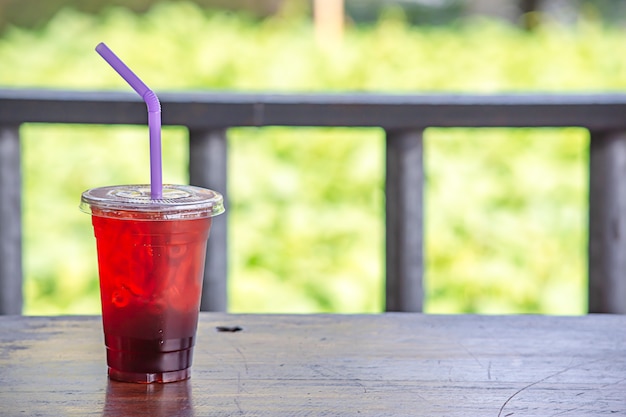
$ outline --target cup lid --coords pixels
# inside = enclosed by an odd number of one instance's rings
[[[172,220],[213,217],[224,212],[223,196],[218,192],[200,187],[185,185],[169,185],[163,185],[163,199],[151,199],[151,190],[150,185],[120,185],[95,188],[83,192],[80,205],[80,210],[86,213],[102,217],[127,218],[152,220],[156,219],[165,220]]]

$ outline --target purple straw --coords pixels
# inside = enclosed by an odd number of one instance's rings
[[[159,100],[155,93],[142,81],[133,72],[127,65],[123,62],[103,43],[99,43],[95,49],[114,70],[140,95],[147,105],[148,111],[148,119],[150,143],[150,160],[151,198],[155,200],[162,199],[162,169],[161,146],[161,108]]]

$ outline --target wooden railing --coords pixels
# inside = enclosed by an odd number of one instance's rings
[[[163,124],[186,126],[189,131],[189,175],[191,184],[223,191],[227,200],[227,128],[244,126],[317,126],[380,127],[386,131],[386,304],[387,311],[422,311],[423,242],[423,131],[428,127],[581,127],[590,131],[589,200],[589,247],[588,252],[589,312],[626,313],[626,95],[545,95],[387,95],[365,94],[352,95],[196,93],[160,94],[163,111]],[[22,303],[20,143],[19,126],[24,123],[120,124],[146,125],[146,106],[132,93],[51,91],[47,90],[0,90],[0,314],[20,314]],[[226,309],[227,245],[226,215],[215,220],[208,246],[202,309],[220,311]]]

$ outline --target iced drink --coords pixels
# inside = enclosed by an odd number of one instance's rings
[[[151,200],[149,185],[104,187],[88,190],[82,194],[81,209],[91,214],[97,246],[103,321],[109,376],[116,380],[145,383],[178,381],[189,378],[201,295],[207,239],[211,228],[212,217],[224,211],[222,196],[214,191],[192,186],[164,186],[162,200]]]

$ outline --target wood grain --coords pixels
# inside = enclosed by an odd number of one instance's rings
[[[626,315],[594,315],[578,317],[497,316],[436,316],[396,313],[356,316],[325,315],[303,316],[265,315],[228,315],[220,313],[202,313],[191,380],[167,385],[139,385],[111,382],[107,380],[100,317],[0,317],[0,416],[30,415],[47,416],[130,416],[139,415],[162,416],[327,416],[348,415],[379,416],[581,416],[626,415]],[[239,332],[217,332],[216,326],[241,326]]]

